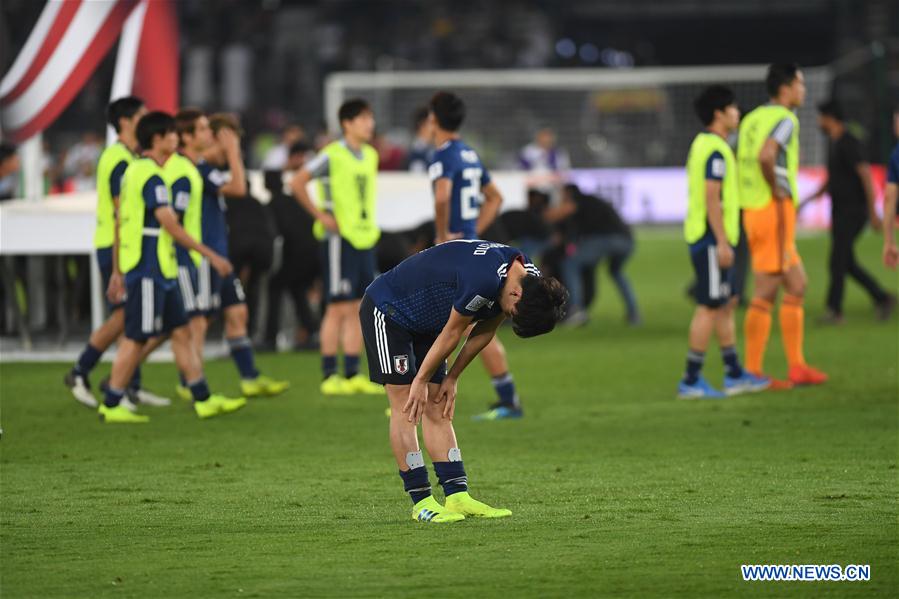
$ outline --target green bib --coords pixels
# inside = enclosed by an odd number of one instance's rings
[[[778,105],[764,105],[757,108],[744,117],[740,125],[737,157],[739,172],[739,193],[742,208],[751,210],[765,207],[773,199],[773,191],[763,176],[758,156],[763,146],[778,123],[788,117],[793,123],[793,132],[786,149],[787,172],[793,201],[798,204],[799,199],[797,183],[799,160],[799,121],[795,114],[785,107]]]
[[[176,152],[169,159],[163,167],[164,181],[172,193],[172,203],[176,211],[183,214],[182,225],[190,236],[196,240],[202,242],[202,232],[201,227],[203,179],[196,167],[190,159]],[[187,179],[190,191],[188,197],[179,197],[175,195],[173,185],[181,179]],[[203,255],[191,249],[190,256],[195,265],[199,266]]]
[[[114,243],[115,217],[115,207],[110,186],[110,181],[113,171],[118,164],[124,161],[130,164],[135,158],[131,151],[121,142],[117,142],[105,148],[99,159],[97,167],[97,197],[96,226],[94,238],[94,246],[99,249],[112,247]]]
[[[368,145],[362,145],[362,159],[358,158],[340,141],[329,144],[321,151],[328,155],[328,169],[327,182],[319,180],[320,190],[320,207],[327,209],[333,214],[339,226],[341,236],[357,249],[363,250],[373,248],[381,235],[376,220],[376,189],[378,166],[378,155],[375,149]],[[314,233],[317,239],[324,240],[326,231],[321,223],[315,222]]]
[[[164,171],[151,158],[142,158],[132,162],[125,172],[120,199],[119,256],[120,269],[124,273],[131,271],[140,263],[144,237],[156,237],[157,257],[161,274],[166,278],[173,279],[177,274],[177,264],[173,240],[163,228],[155,229],[145,229],[144,224],[146,206],[143,196],[143,189],[152,176],[158,176],[165,182]]]
[[[718,152],[724,157],[725,165],[724,177],[721,183],[721,198],[724,227],[727,239],[732,246],[736,246],[739,240],[739,229],[740,209],[738,192],[736,160],[730,147],[724,139],[714,133],[702,132],[697,135],[692,144],[688,156],[687,164],[688,186],[688,202],[687,215],[684,222],[684,233],[687,243],[695,243],[705,235],[707,230],[706,173],[706,164],[713,153]]]

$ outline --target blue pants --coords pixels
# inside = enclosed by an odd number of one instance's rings
[[[634,319],[639,317],[635,294],[631,285],[623,271],[623,266],[633,253],[634,243],[629,236],[618,234],[610,235],[593,235],[580,238],[576,244],[575,253],[565,258],[561,265],[561,272],[570,294],[570,313],[584,309],[584,296],[581,272],[585,267],[594,270],[603,259],[609,258],[609,271],[626,305],[628,318]]]

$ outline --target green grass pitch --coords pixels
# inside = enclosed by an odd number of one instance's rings
[[[620,301],[604,273],[593,321],[585,330],[562,330],[535,340],[516,340],[509,330],[502,331],[527,415],[519,422],[473,423],[469,417],[492,401],[492,390],[480,363],[473,364],[462,380],[455,421],[474,495],[515,514],[505,521],[469,521],[443,527],[414,523],[389,450],[383,400],[368,398],[323,399],[318,393],[318,357],[313,354],[261,356],[263,371],[294,381],[286,397],[255,401],[238,415],[199,422],[184,403],[153,411],[150,425],[110,427],[70,399],[61,383],[66,364],[1,364],[2,437],[0,469],[0,591],[4,597],[372,597],[597,596],[637,597],[814,596],[893,596],[899,586],[897,467],[897,323],[876,324],[867,298],[849,281],[845,325],[837,329],[816,327],[826,285],[827,237],[806,237],[799,242],[810,276],[806,331],[808,359],[833,377],[827,386],[713,402],[678,402],[672,397],[684,363],[687,325],[692,309],[682,293],[690,271],[685,249],[675,232],[640,231],[638,250],[630,269],[646,320],[642,329],[626,328]],[[871,564],[871,582],[742,582],[740,564]],[[895,291],[897,279],[879,264],[880,237],[868,234],[858,246],[864,263]],[[207,374],[214,388],[235,394],[237,379],[230,361],[208,363]],[[172,393],[173,365],[150,364],[143,375],[149,389]],[[776,317],[766,363],[773,374],[785,375]],[[713,345],[705,372],[718,385],[722,369]],[[105,363],[93,377],[97,382],[110,367]]]

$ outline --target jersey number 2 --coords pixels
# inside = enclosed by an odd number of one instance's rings
[[[462,176],[466,183],[460,190],[461,218],[466,221],[477,219],[480,211],[481,197],[481,183],[482,169],[478,168],[467,168],[462,170]]]

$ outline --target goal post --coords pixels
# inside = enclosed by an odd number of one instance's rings
[[[529,142],[537,128],[548,126],[556,130],[560,145],[570,152],[574,168],[609,167],[649,167],[682,165],[693,136],[701,126],[693,112],[692,101],[705,86],[716,83],[731,86],[744,113],[767,100],[764,82],[767,65],[652,67],[625,69],[545,69],[348,72],[333,73],[326,78],[323,101],[329,126],[337,132],[337,109],[349,97],[362,96],[374,107],[379,130],[393,140],[408,141],[414,109],[426,104],[433,92],[442,88],[457,91],[468,104],[468,116],[462,131],[493,168],[513,168],[518,150]],[[809,94],[799,113],[803,165],[819,165],[825,161],[826,145],[815,124],[815,106],[830,95],[831,75],[827,67],[803,68]]]

